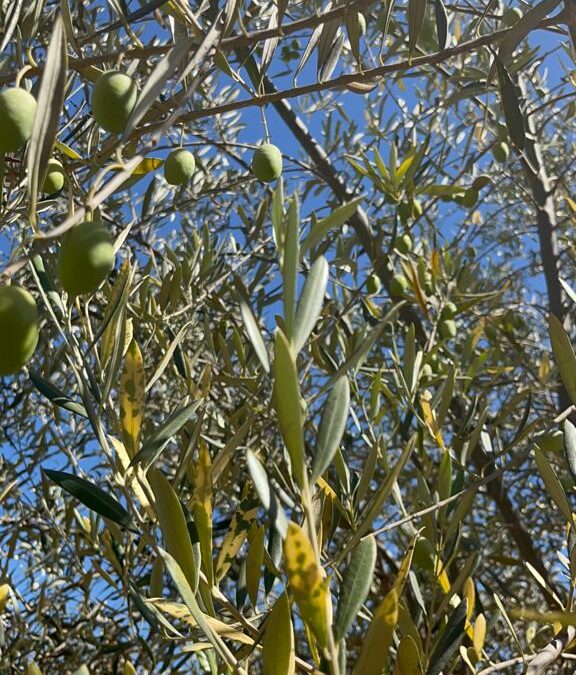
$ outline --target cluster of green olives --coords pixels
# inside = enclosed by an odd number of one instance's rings
[[[136,103],[138,91],[137,86],[128,75],[115,71],[110,71],[100,76],[95,85],[92,100],[92,109],[95,120],[103,128],[112,133],[123,133]],[[263,182],[270,182],[278,179],[282,172],[282,155],[277,147],[269,143],[263,143],[254,153],[252,160],[252,171],[256,178]],[[172,185],[182,185],[191,180],[195,170],[195,158],[191,152],[183,148],[177,148],[169,154],[164,164],[164,176],[167,182]]]
[[[25,89],[14,87],[0,90],[0,153],[7,153],[17,152],[30,140],[34,125],[37,109],[37,103],[34,97]],[[60,161],[55,158],[51,158],[48,163],[46,174],[42,187],[42,191],[47,194],[52,194],[58,192],[63,188],[65,181],[64,167]]]
[[[58,277],[61,287],[71,296],[87,295],[96,291],[115,266],[114,239],[105,227],[92,221],[85,221],[71,228],[61,240],[57,263]],[[14,374],[30,360],[36,348],[39,337],[39,319],[37,305],[32,295],[26,289],[13,285],[0,286],[0,375]],[[126,74],[116,71],[109,71],[100,76],[94,87],[91,104],[94,119],[106,131],[117,135],[124,131],[136,104],[138,89],[134,81]],[[0,153],[17,152],[31,139],[38,103],[26,90],[17,87],[0,90]],[[278,148],[269,143],[264,143],[253,153],[252,170],[258,181],[269,182],[278,179],[282,172],[282,156]],[[164,177],[170,185],[182,185],[191,179],[195,170],[195,158],[191,152],[183,148],[177,148],[170,153],[164,163]],[[50,158],[42,188],[45,194],[56,194],[64,187],[66,177],[63,165],[57,158]]]
[[[91,221],[86,221],[71,228],[63,237],[58,256],[58,278],[63,289],[72,297],[94,293],[115,266],[114,241],[106,228]],[[31,358],[36,348],[39,337],[39,317],[36,303],[32,295],[26,289],[13,285],[2,285],[0,289],[0,375],[11,375],[20,370]]]

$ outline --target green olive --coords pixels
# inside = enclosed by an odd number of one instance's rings
[[[102,128],[109,132],[119,134],[123,132],[136,103],[138,92],[135,82],[126,74],[116,71],[109,71],[100,76],[94,87],[92,98],[92,109],[95,120]]]
[[[281,176],[283,163],[282,159],[282,155],[279,149],[275,146],[269,143],[263,143],[254,153],[252,161],[252,170],[256,178],[263,182],[270,182],[276,180]]]
[[[34,97],[24,89],[18,88],[7,88],[0,91],[0,152],[15,152],[24,146],[31,137],[37,109],[37,103]]]
[[[407,233],[397,238],[395,242],[395,247],[397,251],[404,254],[408,254],[412,250],[413,246],[412,238]]]
[[[38,317],[36,302],[30,293],[24,289],[16,286],[0,286],[0,375],[14,374],[24,366],[32,356],[36,348],[39,336]]]
[[[367,290],[369,295],[374,295],[380,292],[381,288],[381,282],[379,278],[376,274],[371,274],[368,278],[366,284]]]
[[[433,377],[434,373],[431,365],[427,363],[425,363],[421,368],[420,372],[421,378],[422,380],[427,381],[431,379]]]
[[[58,160],[53,158],[49,160],[45,179],[42,188],[42,192],[46,194],[53,194],[59,192],[63,188],[65,181],[65,175],[62,163]]]
[[[451,339],[455,337],[457,332],[457,326],[455,321],[451,319],[447,319],[442,321],[439,325],[439,332],[441,337],[445,339]]]
[[[86,221],[77,225],[67,232],[62,241],[58,261],[58,273],[61,285],[68,294],[73,296],[94,293],[114,268],[115,262],[114,244],[112,236],[105,228],[90,221]]]
[[[458,310],[456,305],[453,302],[447,301],[441,311],[440,315],[442,319],[453,319],[456,314]]]
[[[195,169],[195,159],[193,154],[189,151],[183,148],[178,148],[170,153],[164,164],[164,175],[167,182],[172,185],[180,185],[189,181],[193,176]]]
[[[399,297],[404,295],[408,289],[409,285],[408,281],[404,275],[400,274],[395,274],[392,278],[390,282],[390,292],[391,296],[395,297]]]

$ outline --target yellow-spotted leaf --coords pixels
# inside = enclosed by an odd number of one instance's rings
[[[289,600],[287,595],[283,593],[276,602],[267,620],[264,634],[262,655],[263,663],[263,675],[295,675],[295,658],[294,635]]]
[[[202,558],[202,568],[207,578],[208,584],[212,587],[214,578],[212,555],[212,471],[211,460],[207,444],[203,441],[200,445],[198,461],[194,467],[194,492],[192,510],[199,539]]]
[[[278,330],[276,334],[275,345],[274,380],[273,404],[277,413],[281,433],[290,458],[292,473],[299,484],[303,486],[305,473],[304,454],[304,437],[303,428],[304,418],[300,393],[297,368],[295,358],[289,343],[282,331]]]
[[[130,343],[126,355],[120,381],[120,407],[123,441],[130,458],[134,457],[139,448],[142,423],[144,414],[146,385],[143,358],[139,347],[134,337]]]
[[[398,619],[398,597],[397,592],[394,587],[386,596],[375,612],[363,644],[361,654],[352,675],[374,675],[383,671],[388,660],[388,653],[392,642],[394,630]]]
[[[155,499],[155,507],[166,548],[172,557],[176,560],[194,593],[198,586],[199,575],[184,512],[179,500],[170,483],[158,469],[151,469],[148,473],[148,477]]]
[[[302,618],[309,628],[321,647],[326,647],[331,623],[331,603],[328,580],[317,560],[310,540],[301,528],[291,521],[288,526],[286,537],[284,541],[284,553],[286,569],[290,589],[299,608]]]
[[[218,556],[216,568],[216,581],[218,582],[225,577],[232,563],[233,563],[245,540],[248,532],[257,515],[259,505],[259,501],[254,497],[246,493],[233,517],[229,528],[225,536]]]

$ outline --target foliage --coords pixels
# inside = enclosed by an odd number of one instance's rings
[[[574,672],[576,563],[573,507],[576,472],[573,225],[574,143],[576,10],[572,1],[511,2],[227,0],[4,2],[0,79],[1,207],[0,284],[26,288],[38,306],[38,346],[4,358],[19,371],[0,380],[1,447],[0,480],[0,673],[294,673],[426,675],[500,672]],[[0,307],[0,345],[14,350],[17,316]]]

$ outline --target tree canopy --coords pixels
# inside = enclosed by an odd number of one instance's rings
[[[576,545],[573,510],[576,480],[575,248],[574,151],[576,11],[574,0],[451,2],[447,0],[137,0],[2,0],[0,45],[0,673],[190,673],[408,675],[573,673],[576,668]]]

